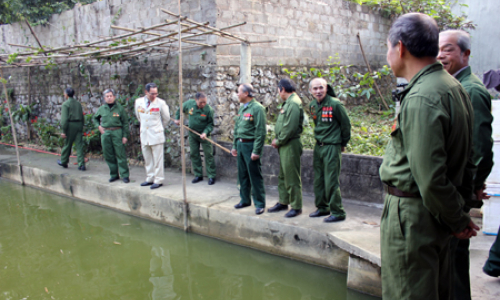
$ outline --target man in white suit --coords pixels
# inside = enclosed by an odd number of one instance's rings
[[[164,129],[170,121],[169,107],[164,100],[157,98],[158,92],[158,86],[154,83],[147,83],[145,91],[146,96],[135,100],[135,110],[136,116],[140,124],[140,131],[141,147],[144,159],[147,176],[146,181],[140,184],[142,186],[150,186],[151,189],[159,188],[163,184],[164,176],[164,144],[165,140]]]

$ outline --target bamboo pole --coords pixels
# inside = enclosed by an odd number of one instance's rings
[[[30,109],[31,111],[31,69],[32,68],[28,67],[28,106]],[[27,122],[28,137],[28,141],[31,142],[32,135],[31,134],[31,124],[29,119]]]
[[[184,131],[182,126],[180,131],[181,147],[182,173],[183,195],[183,205],[184,227],[184,231],[188,233],[188,207],[186,187],[186,169],[185,154],[185,150]],[[178,56],[179,70],[179,99],[180,111],[183,112],[183,85],[182,52],[182,38],[181,34],[182,32],[181,21],[181,17],[178,20],[178,32],[179,52]],[[181,13],[181,0],[178,0],[179,16]],[[181,125],[184,117],[182,113],[180,117]]]
[[[38,38],[34,32],[30,24],[29,24],[28,20],[26,20],[26,24],[27,24],[32,34],[35,38],[38,44],[42,50],[43,51],[45,51],[43,47]],[[47,54],[45,53],[44,53],[45,55]]]
[[[230,154],[231,152],[230,150],[213,141],[207,137],[207,138],[204,139],[206,140],[214,145],[218,147],[224,151]],[[193,130],[187,126],[185,125],[181,125],[184,127],[188,130],[199,136],[201,136],[200,133],[197,132]]]
[[[363,48],[361,41],[359,32],[358,31],[357,36],[362,54],[363,57],[369,71],[371,73],[372,71],[365,54]],[[389,107],[384,98],[382,94],[376,81],[374,81],[375,86],[378,93],[386,109],[389,110]]]
[[[186,22],[193,23],[191,24],[201,25],[201,27],[209,29],[231,38],[247,43],[249,42],[247,40],[243,38],[223,31],[214,27],[208,26],[209,25],[204,25],[201,23],[195,21],[188,18],[185,18]],[[162,11],[167,14],[168,14],[177,18],[181,18],[183,16],[179,15],[181,14],[177,15],[165,9],[161,8],[161,12]]]
[[[0,79],[1,79],[4,91],[7,104],[8,111],[11,124],[11,128],[13,136],[16,152],[17,159],[20,175],[20,180],[22,185],[24,185],[24,180],[22,172],[22,168],[20,160],[19,148],[18,147],[17,136],[15,126],[12,115],[12,110],[11,108],[7,90],[3,73],[3,68],[0,68]]]
[[[204,46],[213,47],[215,47],[212,45],[194,41],[188,41],[183,38],[183,40],[182,42],[186,43],[190,43]],[[135,32],[135,30],[133,29],[123,27],[113,26],[112,24],[111,28],[119,30],[122,30],[131,32]],[[143,32],[146,34],[157,36],[161,36],[161,34],[150,32]],[[177,41],[177,38],[170,37],[174,40]]]

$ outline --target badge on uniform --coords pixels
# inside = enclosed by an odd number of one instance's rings
[[[115,112],[113,113],[113,117],[119,117],[119,114]]]
[[[158,112],[161,110],[158,108],[152,108],[151,107],[150,112]]]
[[[285,112],[284,108],[283,110],[282,108],[280,111],[281,114],[284,114]]]
[[[193,112],[194,108],[191,108],[188,113],[190,114],[188,115],[193,115]]]
[[[203,114],[199,115],[202,117],[207,117],[207,115]]]
[[[143,107],[139,107],[137,111],[139,112],[137,113],[145,113],[145,109]]]

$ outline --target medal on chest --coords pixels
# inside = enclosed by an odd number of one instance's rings
[[[193,112],[194,108],[191,108],[188,113],[190,114],[188,115],[193,115]]]

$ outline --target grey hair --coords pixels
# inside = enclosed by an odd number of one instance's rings
[[[242,83],[244,84],[241,84],[242,88],[242,92],[244,92],[248,93],[248,97],[252,97],[253,99],[254,95],[254,93],[253,95],[254,90],[251,84],[246,83]]]
[[[116,97],[116,94],[114,90],[110,88],[111,89],[107,89],[103,92],[103,96],[104,96],[108,93],[112,93],[114,97],[115,95]]]
[[[441,31],[440,35],[446,35],[450,34],[456,36],[457,38],[457,44],[459,47],[462,53],[468,50],[471,50],[471,44],[470,37],[469,33],[466,32],[462,30],[446,30],[442,32]]]
[[[202,92],[197,92],[195,96],[196,101],[197,100],[202,98],[206,98],[206,94]]]
[[[323,78],[318,77],[313,79],[309,82],[309,90],[311,90],[312,86],[312,82],[316,80],[318,80],[322,82],[324,87],[326,88],[328,84],[327,81]]]

